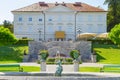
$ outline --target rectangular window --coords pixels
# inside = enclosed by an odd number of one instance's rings
[[[52,21],[52,19],[47,20],[50,21]]]
[[[23,31],[21,26],[18,26],[16,30],[17,30],[17,32],[21,33]]]
[[[92,15],[88,15],[88,21],[92,21],[93,20],[93,16]]]
[[[103,19],[102,15],[98,15],[98,21],[103,21]]]
[[[79,16],[78,19],[78,21],[83,21],[83,16]]]
[[[19,17],[18,21],[19,20],[20,23],[22,21],[22,17]]]
[[[62,31],[62,27],[60,25],[58,28],[59,31]]]
[[[28,32],[32,32],[33,30],[32,26],[29,26],[28,28]]]
[[[62,17],[60,16],[58,16],[58,20],[59,22],[62,21]]]
[[[92,33],[93,31],[93,25],[92,24],[88,24],[87,27],[87,32]]]
[[[104,29],[103,24],[99,24],[97,25],[98,27],[98,33],[104,32],[103,31]]]
[[[53,21],[53,16],[49,16],[48,19],[48,21]]]
[[[28,20],[28,21],[32,21],[32,20],[31,16]]]
[[[73,27],[72,26],[68,26],[67,28],[67,32],[73,32]]]
[[[40,21],[42,21],[41,17],[39,20]]]
[[[48,32],[53,32],[54,29],[50,26],[48,28]]]

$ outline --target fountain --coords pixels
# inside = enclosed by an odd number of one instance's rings
[[[56,56],[57,57],[59,58],[58,63],[57,61],[58,67],[56,69],[55,76],[61,76],[61,74],[63,70],[62,64],[62,60],[60,58],[60,53],[61,52],[57,51]]]

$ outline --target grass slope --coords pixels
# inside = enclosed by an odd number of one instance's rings
[[[117,45],[110,45],[96,44],[98,45],[94,45],[94,49],[97,53],[97,61],[100,63],[115,64],[120,64],[120,48],[117,47]]]
[[[28,46],[26,45],[11,45],[7,46],[0,46],[0,63],[11,63],[22,62],[23,56],[24,49],[25,50],[29,51],[28,50]]]

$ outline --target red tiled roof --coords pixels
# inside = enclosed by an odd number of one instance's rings
[[[11,11],[14,12],[38,12],[46,10],[53,7],[57,6],[59,5],[54,5],[57,3],[45,3],[45,5],[40,5],[40,3],[36,3],[31,5],[18,9]],[[74,4],[76,3],[63,3],[66,5],[63,5],[71,9],[76,11],[87,12],[104,12],[106,11],[97,7],[93,7],[93,6],[83,3],[80,4],[80,6],[75,6]],[[59,3],[58,2],[58,4],[59,4]],[[61,4],[62,6],[62,3]]]

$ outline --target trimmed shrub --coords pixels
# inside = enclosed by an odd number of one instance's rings
[[[41,49],[40,54],[42,60],[46,60],[49,55],[48,51],[46,50],[42,50]]]
[[[93,44],[114,44],[111,40],[107,39],[91,39],[87,41],[92,41]]]
[[[17,45],[24,44],[28,45],[28,42],[33,40],[29,39],[20,39],[14,44]]]
[[[80,54],[78,50],[73,50],[70,52],[70,56],[74,59],[77,59],[78,58]]]
[[[55,62],[55,58],[47,58],[47,62]]]
[[[73,59],[71,58],[66,58],[65,61],[69,63],[72,63],[73,61]]]

